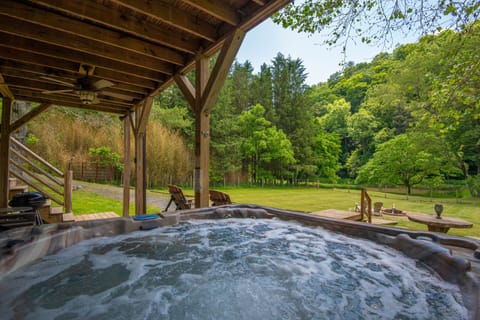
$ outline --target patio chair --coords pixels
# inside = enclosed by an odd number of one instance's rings
[[[187,200],[183,192],[181,187],[174,185],[170,185],[169,183],[168,188],[171,196],[168,204],[164,211],[168,211],[168,209],[173,202],[176,206],[176,210],[192,209],[193,205],[192,200]]]
[[[214,190],[209,190],[210,199],[212,202],[212,206],[218,206],[223,205],[232,204],[232,202],[229,195],[226,193],[220,191]]]

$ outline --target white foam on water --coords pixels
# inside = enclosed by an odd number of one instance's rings
[[[462,303],[459,288],[443,281],[415,262],[392,249],[368,241],[279,220],[228,219],[219,221],[193,221],[177,227],[169,227],[112,237],[87,240],[7,276],[0,283],[0,314],[8,319],[268,319],[467,319],[468,313]]]

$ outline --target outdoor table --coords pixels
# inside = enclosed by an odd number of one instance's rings
[[[408,213],[407,215],[409,220],[415,222],[425,224],[428,226],[428,230],[435,232],[447,233],[450,228],[470,228],[474,225],[470,222],[466,221],[462,219],[449,217],[447,218],[444,217],[438,218],[436,216],[423,214],[413,213]]]

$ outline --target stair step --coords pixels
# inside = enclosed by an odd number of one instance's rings
[[[26,190],[25,192],[29,191],[28,190],[28,186],[26,185],[12,185],[14,186],[10,186],[9,189],[10,190]]]
[[[71,213],[64,213],[63,216],[63,222],[75,222],[75,218],[73,214]]]
[[[8,198],[10,201],[13,197],[13,196],[19,193],[28,192],[28,186],[26,185],[14,185],[9,187]]]
[[[11,187],[16,185],[17,183],[17,178],[13,177],[9,177],[8,180],[8,184],[10,189]]]
[[[50,215],[56,215],[65,213],[63,211],[63,207],[59,206],[53,206],[51,207],[50,208]]]

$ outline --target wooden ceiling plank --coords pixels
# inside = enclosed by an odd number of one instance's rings
[[[94,105],[85,105],[75,99],[67,97],[57,97],[57,96],[49,98],[42,97],[40,93],[32,91],[33,92],[27,91],[26,94],[21,94],[18,91],[16,100],[27,101],[41,103],[49,103],[60,106],[73,107],[83,109],[87,109],[100,111],[114,113],[123,114],[128,113],[131,107],[124,106],[117,106],[106,103],[102,103]]]
[[[36,40],[40,42],[73,50],[123,63],[148,69],[170,75],[174,72],[172,65],[154,58],[150,58],[143,55],[134,53],[95,41],[41,26],[29,23],[25,21],[19,20],[0,14],[0,29],[4,32],[31,40]]]
[[[141,20],[135,17],[125,14],[119,10],[113,10],[101,4],[92,1],[76,0],[71,0],[67,1],[61,0],[33,0],[29,1],[56,11],[61,11],[75,17],[92,21],[101,25],[107,26],[115,30],[124,32],[142,39],[148,40],[171,48],[192,54],[194,54],[199,45],[199,40],[192,37],[189,39],[166,33],[163,27],[154,24],[145,20]]]
[[[0,8],[0,12],[5,15],[43,26],[55,29],[59,31],[66,32],[110,45],[152,58],[158,59],[179,65],[185,64],[185,56],[176,51],[135,38],[104,28],[74,19],[70,19],[64,16],[47,11],[38,9],[12,0],[3,0]]]
[[[59,89],[58,85],[41,82],[36,80],[19,78],[15,77],[8,77],[7,80],[10,85],[12,89],[23,89],[33,91],[38,91],[48,99],[50,97],[54,97],[59,95],[72,96],[77,99],[78,97],[73,91],[68,93],[61,93],[43,94],[42,91],[53,91]],[[103,97],[102,99],[110,102],[114,104],[131,105],[135,103],[132,101],[128,102],[121,100],[115,100],[110,97]],[[99,95],[103,96],[102,94]]]
[[[37,79],[40,75],[51,76],[65,77],[65,72],[72,74],[71,79],[76,78],[79,64],[53,58],[36,54],[8,48],[1,48],[0,53],[0,65],[2,70],[6,68],[18,70],[18,72],[33,72],[38,74]],[[96,68],[95,73],[97,77],[115,82],[120,87],[124,90],[141,94],[143,95],[148,94],[149,90],[155,88],[155,82],[135,77],[133,80],[131,75],[124,74],[108,70]],[[4,60],[5,57],[11,60]]]
[[[46,80],[41,78],[43,76],[50,77],[53,79],[57,79],[54,73],[52,77],[52,75],[44,71],[45,69],[39,66],[28,65],[24,65],[25,69],[13,68],[8,66],[2,65],[2,61],[0,61],[0,72],[7,76],[12,76],[27,79]],[[141,91],[138,92],[134,91],[131,86],[123,85],[125,84],[115,83],[114,87],[109,88],[108,91],[117,92],[120,94],[124,94],[136,99],[140,99],[144,97],[146,93],[140,89],[136,89]],[[63,72],[62,78],[58,78],[58,80],[66,81],[68,83],[74,83],[78,77],[72,73]],[[36,69],[40,69],[39,73]],[[95,79],[98,77],[91,77]],[[53,81],[48,83],[54,83]]]
[[[214,42],[217,38],[217,32],[215,28],[205,21],[202,21],[198,16],[192,15],[186,12],[181,12],[178,8],[159,1],[149,1],[127,0],[110,0],[113,2],[141,13],[154,19],[158,19],[164,23],[209,41]]]
[[[21,86],[25,88],[35,88],[39,90],[46,91],[51,91],[65,89],[69,89],[69,88],[56,83],[52,81],[46,81],[39,77],[28,78],[21,73],[17,73],[13,72],[9,73],[5,73],[5,81],[11,86]],[[146,95],[142,94],[141,96],[143,97]],[[117,90],[113,89],[114,93]],[[106,91],[112,91],[111,89]],[[128,95],[130,93],[124,93]]]
[[[121,62],[98,56],[61,47],[46,44],[39,41],[17,37],[0,32],[0,45],[6,47],[35,53],[39,52],[46,56],[77,63],[77,71],[81,63],[95,66],[99,66],[110,70],[133,75],[142,78],[155,81],[161,81],[167,77],[163,74],[152,70],[146,69],[130,64],[125,64]]]
[[[199,10],[212,16],[233,26],[237,26],[241,20],[239,14],[230,7],[226,1],[220,0],[182,0],[182,1]]]

